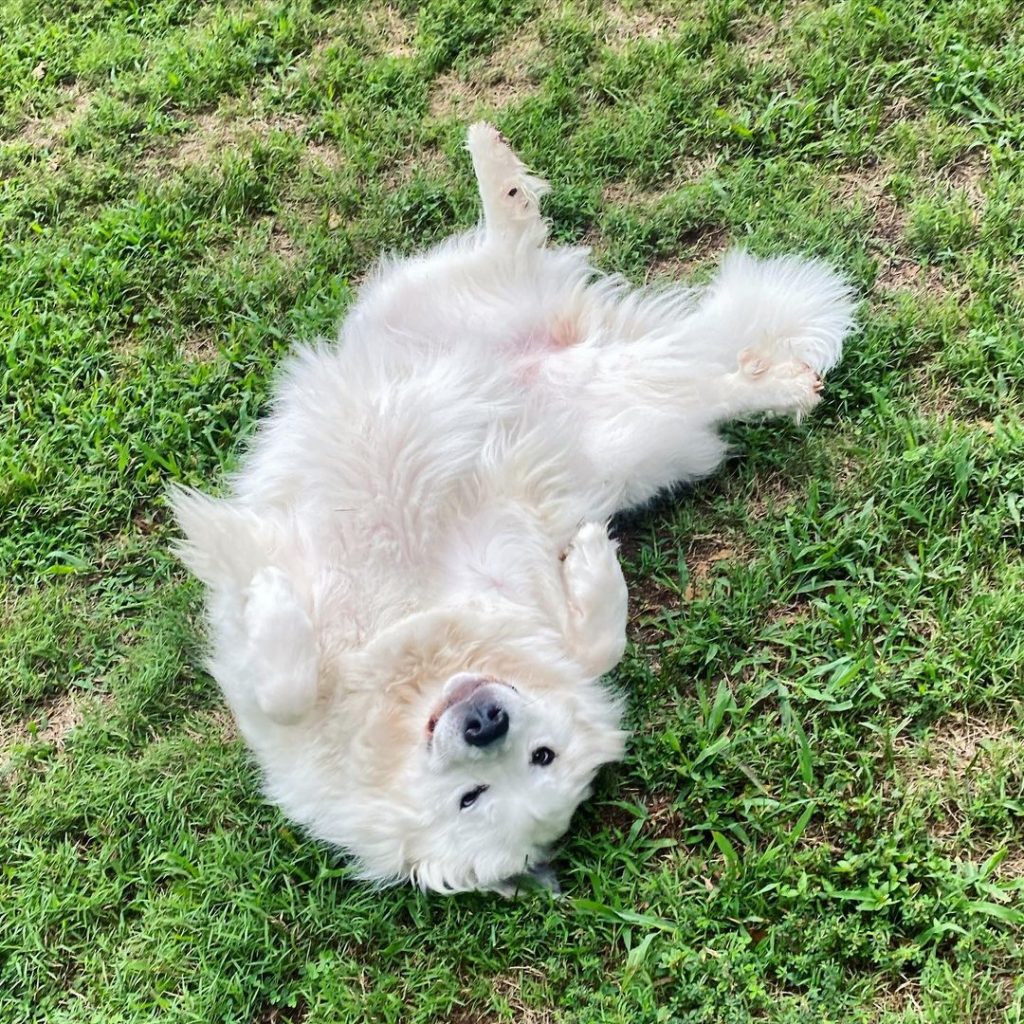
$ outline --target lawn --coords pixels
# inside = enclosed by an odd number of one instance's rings
[[[0,0],[0,616],[0,1021],[476,1024],[562,1022],[1020,1024],[1024,1011],[1024,19],[1015,0],[673,0],[632,3],[453,0],[384,3],[204,3],[197,0]],[[592,244],[599,264],[641,281],[707,275],[728,245],[822,255],[844,268],[863,297],[859,326],[817,412],[803,423],[759,422],[730,430],[736,454],[718,475],[618,524],[634,598],[630,647],[614,681],[627,693],[632,740],[627,763],[607,770],[558,853],[564,897],[425,896],[408,888],[375,893],[260,800],[257,777],[203,666],[201,592],[167,552],[174,533],[162,493],[171,480],[214,489],[263,410],[274,369],[293,339],[330,333],[379,252],[409,252],[474,222],[477,212],[463,126],[487,115],[554,187],[545,204],[556,239]]]

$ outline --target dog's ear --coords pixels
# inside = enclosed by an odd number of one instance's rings
[[[201,581],[214,588],[229,586],[246,587],[259,569],[267,564],[273,544],[273,528],[250,511],[238,507],[230,501],[212,498],[192,489],[173,487],[168,490],[167,498],[184,538],[175,543],[173,550],[180,559]]]

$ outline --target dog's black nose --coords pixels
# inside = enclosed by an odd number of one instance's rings
[[[463,737],[468,744],[479,747],[487,746],[505,735],[509,728],[509,716],[503,707],[491,698],[479,701],[474,701],[467,710],[463,724]]]

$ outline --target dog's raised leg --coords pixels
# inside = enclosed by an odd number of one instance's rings
[[[548,230],[539,212],[540,197],[550,189],[546,181],[531,174],[495,127],[485,122],[477,122],[468,129],[467,146],[471,154],[483,208],[483,218],[487,240],[515,245],[521,241],[534,245],[543,245]]]
[[[589,522],[582,526],[567,548],[562,563],[562,575],[567,598],[567,615],[566,636],[572,657],[592,676],[597,677],[611,670],[621,659],[625,649],[628,606],[627,588],[617,556],[617,544],[609,537],[605,524]]]
[[[778,354],[746,348],[739,354],[735,371],[707,382],[706,393],[712,400],[709,404],[709,411],[719,423],[759,414],[791,415],[798,421],[819,403],[823,386],[822,379],[809,364],[792,359],[780,358]]]

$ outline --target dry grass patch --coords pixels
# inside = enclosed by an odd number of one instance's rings
[[[85,116],[91,103],[91,94],[83,89],[80,84],[76,83],[59,91],[58,108],[51,114],[44,117],[34,117],[27,120],[15,138],[37,149],[51,151],[59,146],[72,126]]]
[[[15,745],[30,744],[51,744],[58,750],[62,750],[69,736],[84,720],[85,711],[109,705],[114,701],[112,695],[78,691],[70,691],[56,696],[45,703],[30,716],[16,721],[7,719],[0,720],[0,764],[6,763]]]
[[[290,266],[296,263],[301,253],[299,246],[276,218],[270,226],[267,251],[271,256]]]
[[[932,789],[947,783],[962,785],[970,781],[972,774],[983,767],[996,749],[1014,736],[1014,728],[1010,723],[966,713],[941,719],[920,741],[904,736],[897,737],[894,744],[897,766],[909,790]]]
[[[518,1024],[554,1024],[556,1018],[553,1010],[529,1005],[522,995],[523,976],[533,974],[543,981],[544,975],[537,968],[525,966],[511,968],[507,971],[494,977],[491,982],[492,991],[513,1011],[513,1020]],[[494,1024],[506,1018],[469,1006],[452,1009],[445,1018],[446,1024]]]
[[[944,170],[944,179],[949,188],[962,193],[972,211],[979,214],[984,208],[986,200],[983,184],[989,173],[990,161],[986,153],[972,151],[956,160]]]
[[[180,345],[181,358],[185,361],[198,362],[212,362],[218,357],[220,350],[215,336],[212,332],[200,331],[192,331],[182,341]]]
[[[421,148],[414,148],[406,152],[404,156],[390,165],[383,173],[383,179],[388,189],[394,191],[405,187],[417,174],[431,178],[446,178],[451,171],[450,161],[440,149],[432,145]]]
[[[903,241],[907,223],[907,215],[888,190],[891,172],[884,164],[876,164],[845,172],[839,176],[839,199],[847,204],[862,203],[872,216],[871,237],[876,244],[894,248],[899,246]]]
[[[781,24],[766,14],[762,14],[749,21],[738,26],[734,46],[747,65],[757,65],[761,64],[780,65],[787,63],[786,57],[785,40],[786,33]]]
[[[639,819],[642,823],[639,830],[640,835],[650,840],[674,839],[680,842],[680,837],[692,841],[692,837],[683,835],[689,822],[684,811],[678,804],[678,799],[674,794],[652,793],[633,787],[626,787],[620,794],[616,803],[602,808],[600,816],[602,823],[616,831],[629,834]],[[657,855],[656,860],[676,854],[677,847],[667,847]],[[636,812],[623,807],[623,803],[642,809],[643,815],[638,819]]]
[[[415,52],[416,27],[414,23],[404,18],[397,9],[389,4],[372,6],[368,14],[368,25],[371,32],[379,42],[382,54],[389,57],[400,58],[412,57]]]
[[[672,181],[660,188],[653,190],[642,190],[627,180],[612,182],[604,186],[602,193],[602,200],[605,204],[614,206],[641,205],[654,206],[687,184],[695,184],[717,167],[718,161],[716,155],[706,155],[701,157],[691,157],[681,156],[676,163],[676,171]]]
[[[917,740],[901,735],[893,741],[894,765],[899,787],[907,797],[924,799],[939,814],[933,814],[929,832],[937,840],[948,840],[960,830],[964,815],[964,807],[977,783],[998,774],[1007,764],[1021,759],[1021,737],[1010,721],[983,717],[966,712],[940,719],[923,738]]]
[[[909,1013],[920,1014],[924,1006],[920,982],[919,978],[902,978],[896,983],[876,991],[875,1003],[869,1020],[874,1022],[883,1020],[886,1015],[905,1015]]]
[[[786,509],[806,499],[806,489],[781,472],[770,470],[754,477],[750,485],[750,494],[747,504],[748,517],[753,521],[759,521],[777,516]]]
[[[331,171],[336,170],[345,164],[345,155],[335,144],[325,143],[310,143],[306,147],[303,160],[307,165],[321,168]]]
[[[686,562],[690,580],[684,593],[684,598],[689,601],[717,570],[719,563],[744,560],[748,554],[740,541],[727,539],[713,534],[692,536],[686,556]]]
[[[660,282],[679,281],[685,282],[695,271],[718,261],[730,247],[731,237],[726,228],[714,227],[697,233],[690,239],[683,243],[688,249],[685,255],[672,255],[654,261],[649,265],[645,278],[646,285]]]
[[[478,112],[499,110],[521,101],[536,90],[537,82],[533,75],[532,69],[542,49],[536,25],[531,23],[512,36],[492,53],[484,66],[475,66],[470,70],[463,72],[453,69],[439,76],[433,84],[430,95],[430,112],[435,117],[468,120]]]
[[[950,292],[940,268],[923,266],[906,252],[905,239],[908,222],[907,212],[899,204],[888,188],[891,171],[883,165],[879,164],[844,173],[840,176],[838,194],[840,201],[848,205],[860,204],[869,212],[872,221],[867,239],[869,252],[877,259],[879,269],[874,286],[881,293],[909,290],[922,297],[944,298]]]
[[[522,994],[524,977],[531,974],[543,982],[545,976],[538,968],[530,966],[514,967],[493,979],[493,988],[513,1011],[513,1019],[519,1024],[553,1024],[556,1019],[553,1009],[530,1006]]]
[[[676,31],[681,15],[670,11],[652,10],[641,4],[627,1],[608,5],[604,10],[605,20],[603,35],[604,42],[614,50],[620,50],[639,40],[657,40],[670,36]]]
[[[218,162],[225,150],[242,149],[257,141],[266,141],[273,132],[280,132],[304,140],[309,125],[301,115],[290,114],[271,117],[259,116],[235,116],[219,110],[196,116],[193,128],[169,145],[153,149],[143,157],[143,165],[157,171],[167,167],[180,171],[189,167]],[[327,159],[329,147],[317,146],[315,154],[311,152],[310,157],[337,165],[342,161],[337,154]]]
[[[792,38],[794,27],[803,15],[819,7],[813,0],[800,0],[787,4],[780,18],[776,20],[767,14],[756,14],[748,20],[742,20],[736,25],[734,46],[748,65],[766,64],[788,66],[790,62],[786,50],[787,42]]]
[[[875,288],[882,293],[893,293],[899,291],[910,291],[919,296],[941,299],[947,296],[950,292],[943,273],[938,266],[923,266],[909,256],[893,255],[881,268],[875,282]]]
[[[240,736],[234,718],[226,707],[220,706],[198,717],[184,727],[185,734],[190,738],[196,741],[204,741],[211,732],[226,744],[233,742]]]
[[[928,367],[918,367],[911,372],[912,386],[910,390],[914,397],[914,407],[920,416],[944,423],[954,420],[956,425],[978,431],[991,437],[997,432],[996,423],[976,414],[956,380],[941,376],[933,376]]]

